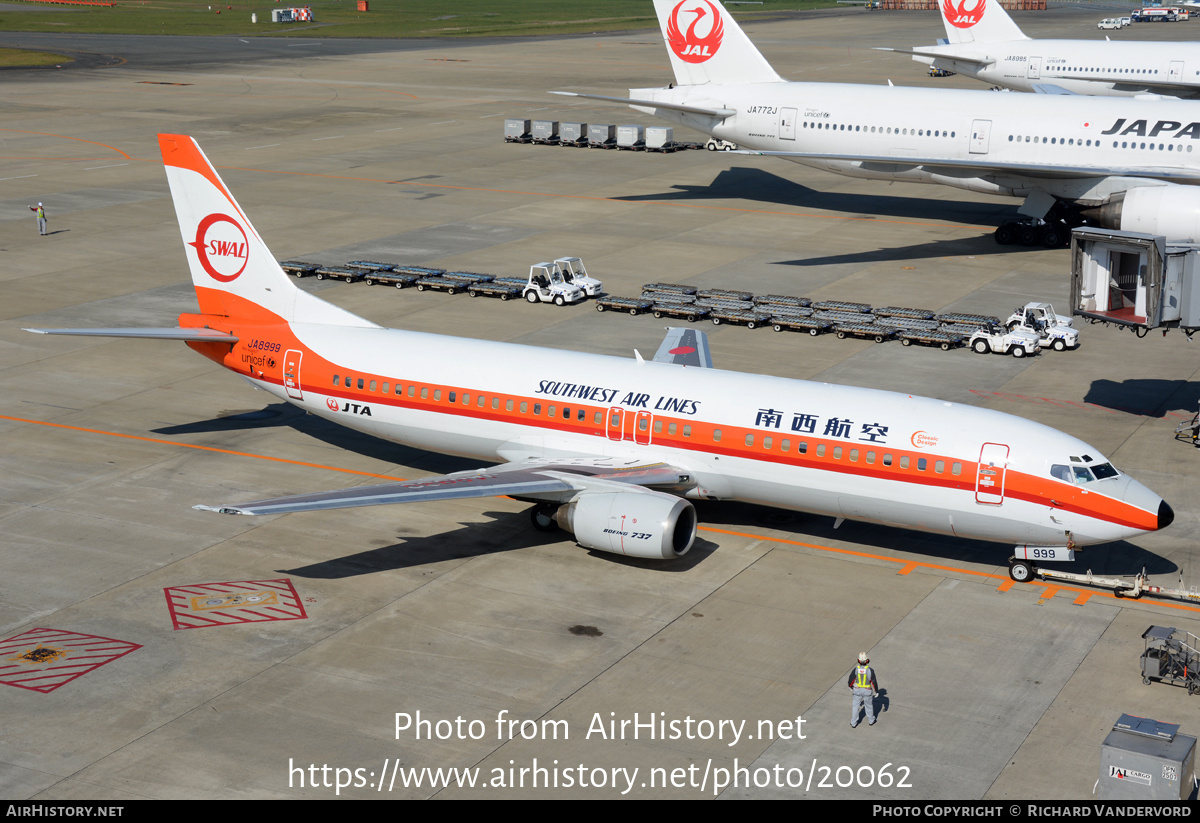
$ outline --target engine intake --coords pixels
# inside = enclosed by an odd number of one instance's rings
[[[573,533],[578,543],[587,548],[628,556],[652,559],[671,559],[686,554],[693,544],[698,526],[694,507],[688,501],[659,492],[647,491],[600,493],[585,492],[571,502],[560,507],[555,516],[559,526]]]
[[[1157,186],[1139,186],[1114,196],[1101,206],[1083,211],[1083,216],[1095,221],[1104,228],[1125,230],[1164,236],[1173,241],[1195,241],[1200,238],[1200,188],[1175,184]]]

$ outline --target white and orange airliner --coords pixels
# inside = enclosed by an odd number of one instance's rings
[[[1079,439],[1017,416],[908,395],[712,369],[703,332],[672,328],[654,359],[611,357],[387,329],[303,292],[285,274],[197,144],[188,136],[161,135],[159,139],[200,312],[181,315],[177,328],[30,330],[45,333],[176,339],[282,400],[345,426],[422,449],[465,456],[499,465],[437,477],[200,509],[234,514],[259,515],[452,498],[504,495],[533,502],[532,520],[541,529],[566,528],[583,547],[630,556],[669,559],[685,554],[693,544],[698,522],[690,499],[738,500],[850,519],[1018,545],[1010,568],[1015,580],[1029,579],[1036,560],[1068,560],[1078,546],[1128,538],[1167,526],[1174,514],[1165,502]]]

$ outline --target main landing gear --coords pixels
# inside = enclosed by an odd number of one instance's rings
[[[1030,247],[1038,246],[1048,248],[1064,247],[1069,244],[1072,229],[1085,225],[1086,221],[1080,216],[1078,207],[1068,205],[1060,201],[1054,205],[1043,219],[1024,217],[1003,223],[994,233],[995,241],[1001,245],[1020,245]]]

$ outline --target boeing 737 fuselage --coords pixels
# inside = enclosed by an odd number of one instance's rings
[[[1131,537],[1166,526],[1174,516],[1166,503],[1078,438],[1010,415],[908,395],[715,370],[698,353],[708,350],[698,331],[674,329],[652,362],[385,329],[295,288],[193,140],[164,134],[160,142],[200,311],[181,316],[178,328],[42,330],[56,333],[176,339],[280,399],[341,425],[415,447],[501,464],[434,478],[204,508],[235,514],[265,514],[502,494],[533,502],[532,521],[540,528],[565,527],[585,547],[637,557],[672,558],[689,551],[697,521],[690,499],[736,500],[958,536],[1017,544],[1012,575],[1028,580],[1034,560],[1068,560],[1079,546]]]

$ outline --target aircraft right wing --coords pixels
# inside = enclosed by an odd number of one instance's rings
[[[656,362],[664,362],[712,369],[713,363],[706,333],[695,329],[679,327],[669,327],[668,332],[652,360]]]
[[[738,149],[732,153],[747,155],[774,156],[803,159],[841,161],[893,167],[897,170],[919,167],[955,169],[962,171],[975,171],[980,174],[1001,173],[1007,172],[1050,179],[1077,179],[1118,177],[1163,180],[1191,184],[1200,184],[1200,172],[1176,167],[1132,166],[1097,167],[1093,166],[1055,165],[1047,163],[1024,163],[990,160],[982,156],[965,159],[953,159],[942,157],[923,157],[916,155],[852,155],[828,153]]]
[[[581,491],[602,487],[606,490],[636,486],[665,491],[683,491],[696,485],[688,472],[662,463],[644,463],[613,458],[566,458],[550,460],[532,460],[414,480],[358,487],[216,506],[196,505],[197,510],[240,515],[269,515],[308,511],[479,497],[503,496],[565,503]]]

